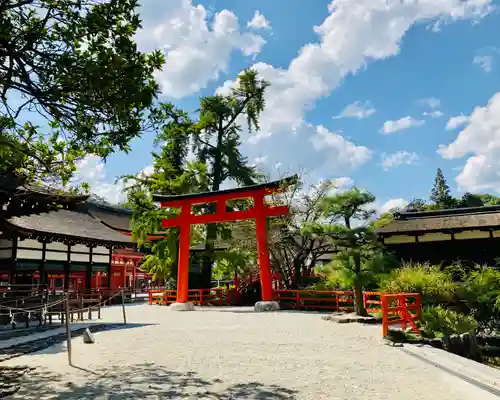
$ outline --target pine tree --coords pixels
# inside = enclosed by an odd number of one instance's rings
[[[245,117],[250,131],[259,129],[259,117],[265,106],[264,93],[269,84],[259,78],[257,72],[253,70],[248,70],[238,76],[236,86],[229,95],[219,95],[202,98],[200,104],[199,134],[194,136],[194,149],[199,162],[207,165],[207,177],[210,183],[210,191],[218,191],[225,180],[230,179],[242,185],[249,185],[255,183],[260,177],[254,168],[248,165],[247,160],[239,151],[241,126],[237,123],[241,117]],[[224,224],[207,224],[206,231],[205,250],[202,266],[202,287],[210,287],[212,266],[214,261],[214,251],[216,238],[224,228]]]
[[[434,186],[432,189],[430,199],[434,204],[443,209],[452,207],[453,199],[450,194],[450,189],[445,178],[441,168],[438,168],[437,171]]]

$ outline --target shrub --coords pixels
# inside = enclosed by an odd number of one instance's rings
[[[438,266],[434,266],[427,264],[407,264],[402,267],[391,272],[383,279],[380,286],[382,292],[410,292],[422,294],[422,303],[447,303],[453,300],[456,288],[456,284],[454,283],[450,274],[446,271],[442,271]]]
[[[487,333],[500,330],[499,302],[500,296],[500,271],[490,267],[481,267],[469,273],[463,284],[459,285],[457,293],[462,302],[462,307],[465,307],[464,311],[471,314],[478,322],[481,329]]]
[[[460,334],[473,332],[477,329],[478,325],[475,319],[471,316],[462,314],[449,309],[439,306],[435,307],[427,307],[423,309],[422,321],[419,322],[419,328],[423,337],[432,338],[447,336],[454,334]]]

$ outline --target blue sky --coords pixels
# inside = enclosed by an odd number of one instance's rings
[[[374,192],[381,210],[417,197],[428,198],[437,168],[441,166],[454,193],[459,194],[465,191],[500,193],[500,126],[500,81],[500,14],[491,0],[404,0],[357,0],[354,8],[352,0],[318,0],[307,2],[300,0],[218,0],[206,1],[172,0],[143,0],[141,8],[144,29],[137,36],[139,46],[145,50],[160,48],[166,52],[167,64],[158,77],[163,89],[162,98],[190,111],[197,109],[199,98],[231,85],[239,72],[252,65],[272,84],[267,96],[268,108],[263,116],[262,132],[251,137],[245,133],[242,151],[263,170],[274,172],[289,173],[306,170],[310,183],[323,179],[339,179],[339,185],[351,183]],[[135,173],[151,164],[152,137],[146,135],[132,143],[132,154],[115,154],[103,166],[97,159],[89,159],[82,165],[81,175],[92,183],[96,192],[112,200],[118,199],[120,188],[114,185],[114,177],[127,173]]]

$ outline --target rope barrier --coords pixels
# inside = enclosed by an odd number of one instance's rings
[[[84,308],[78,309],[71,309],[70,312],[73,313],[79,313],[87,311],[91,310],[90,309],[102,307],[106,305],[106,303],[110,301],[119,295],[121,295],[121,293],[119,292],[117,293],[108,299],[104,301],[94,305],[89,306]]]
[[[23,302],[28,299],[40,297],[44,294],[35,294],[37,295],[32,295],[20,298],[12,299],[6,301],[0,302],[0,306],[5,304],[10,303],[22,301]]]
[[[0,303],[0,309],[5,309],[9,310],[9,313],[0,313],[0,316],[8,316],[12,317],[13,315],[30,313],[34,313],[42,311],[46,314],[48,309],[53,307],[66,301],[66,296],[63,299],[55,301],[51,303],[35,307],[20,308],[14,307],[2,306]],[[119,295],[121,295],[121,292],[117,292],[117,293],[108,299],[95,305],[90,306],[85,308],[75,310],[71,310],[72,313],[81,312],[86,310],[87,311],[92,308],[99,307],[100,305],[104,305]],[[18,311],[13,314],[12,311]]]

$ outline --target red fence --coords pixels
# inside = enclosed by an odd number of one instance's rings
[[[228,305],[228,298],[223,288],[215,288],[211,289],[194,289],[188,290],[188,301],[198,305],[220,305],[218,306]],[[168,305],[175,302],[177,293],[176,290],[149,290],[149,305],[155,304]]]
[[[415,321],[421,318],[422,310],[420,293],[391,293],[371,292],[365,291],[363,295],[363,305],[368,313],[382,316],[383,336],[388,336],[389,326],[399,324],[404,330],[409,325],[414,332],[419,333]],[[341,312],[350,312],[354,310],[354,293],[350,291],[306,290],[274,290],[274,299],[279,302],[281,309],[319,310],[327,310]],[[194,289],[188,291],[188,300],[198,305],[231,305],[230,298],[226,289],[222,288],[214,288],[212,289]],[[149,304],[157,304],[168,305],[176,301],[176,290],[149,290]]]
[[[419,330],[416,326],[415,321],[421,319],[422,311],[421,296],[417,293],[390,293],[381,295],[382,308],[383,312],[382,315],[383,335],[384,337],[388,336],[389,326],[399,324],[404,331],[409,324],[413,332],[418,334]]]

